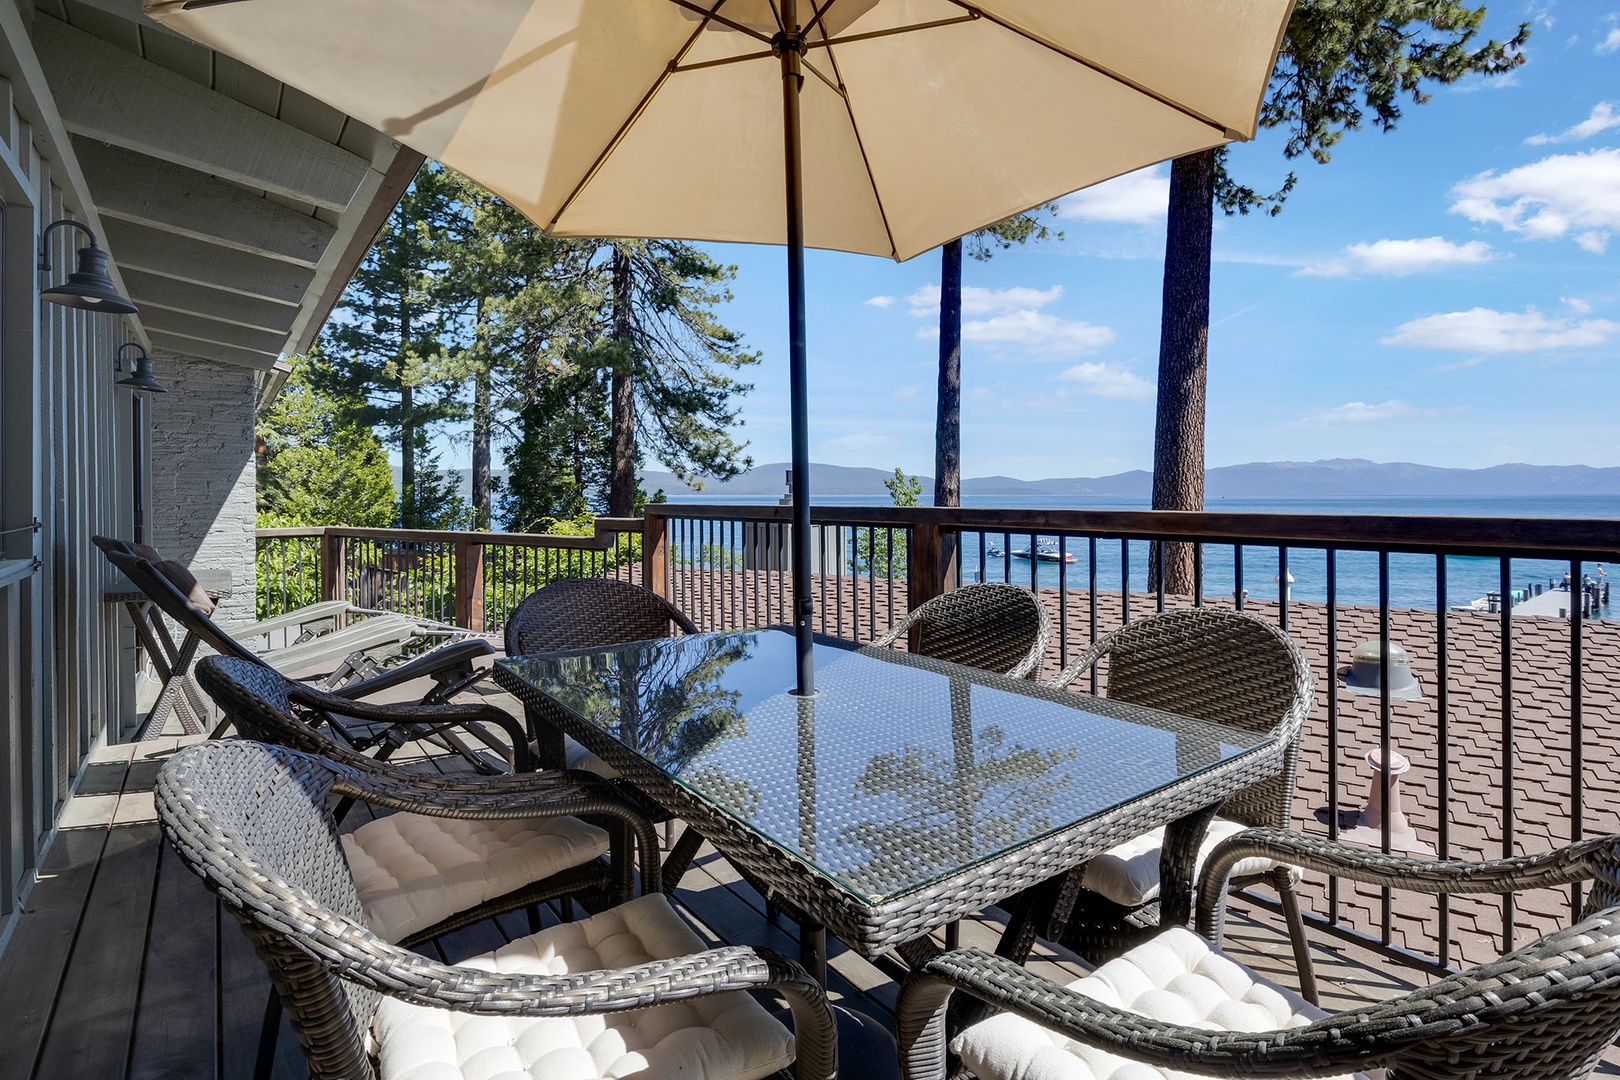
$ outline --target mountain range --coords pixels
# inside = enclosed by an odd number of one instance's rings
[[[1208,469],[1205,498],[1455,497],[1620,496],[1620,468],[1507,464],[1478,469],[1443,468],[1403,462],[1379,463],[1363,459],[1333,459],[1310,462],[1259,462]],[[1134,470],[1101,477],[1068,477],[1027,480],[1004,476],[973,477],[961,482],[964,497],[1115,497],[1144,500],[1151,495],[1151,472]],[[671,497],[700,496],[721,503],[730,498],[757,498],[783,495],[788,463],[768,463],[728,481],[705,481],[700,493],[667,471],[645,470],[642,484],[648,492],[662,490]],[[894,473],[880,469],[812,464],[811,483],[815,497],[886,497],[883,481]],[[470,472],[461,470],[462,490],[470,492]],[[924,494],[932,491],[932,477],[921,476]]]

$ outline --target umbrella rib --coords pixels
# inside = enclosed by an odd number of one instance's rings
[[[1029,31],[994,13],[961,0],[946,0],[956,6],[985,18],[1022,38],[1049,50],[1156,101],[1200,123],[1220,131],[1226,139],[1242,140],[1245,136],[1223,124],[1141,83],[1043,37]]]
[[[609,140],[607,144],[556,211],[546,228],[548,232],[556,228],[558,222],[594,178],[670,77],[677,71],[680,60],[692,49],[707,26],[706,20],[699,24],[688,39],[666,65],[653,84]],[[671,1],[685,7],[694,6],[682,0]],[[716,10],[726,0],[720,0],[715,5]]]
[[[771,44],[771,38],[746,25],[718,14],[718,10],[724,0],[716,3],[712,9],[703,7],[689,0],[669,0],[677,6],[703,16],[704,20],[699,26],[699,30],[706,28],[708,21],[717,22],[731,29],[745,34],[765,44]]]
[[[836,57],[829,46],[827,53],[828,59],[839,82],[838,91],[845,105],[847,115],[861,155],[862,161],[891,250],[891,258],[898,258],[897,247],[878,186],[875,179],[860,130],[854,114],[849,95],[842,81],[842,77]]]
[[[976,10],[970,10],[969,14],[957,17],[863,33],[823,39],[817,42],[807,42],[806,48],[820,48],[891,36],[974,21],[982,17]]]

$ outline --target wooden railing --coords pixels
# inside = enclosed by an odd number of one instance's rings
[[[1335,838],[1349,829],[1372,784],[1386,782],[1363,759],[1370,749],[1413,759],[1401,785],[1418,841],[1442,857],[1484,858],[1541,850],[1585,835],[1620,831],[1620,795],[1607,779],[1620,771],[1620,622],[1577,617],[1584,578],[1606,604],[1605,563],[1620,563],[1620,521],[1595,520],[849,507],[814,507],[811,517],[817,631],[863,641],[882,633],[914,605],[964,582],[995,579],[1031,588],[1048,608],[1056,629],[1043,674],[1050,675],[1100,635],[1153,611],[1208,604],[1236,607],[1273,621],[1297,640],[1313,664],[1318,703],[1306,727],[1294,825]],[[600,521],[592,537],[335,529],[264,531],[259,563],[275,603],[338,597],[480,629],[497,629],[518,599],[555,577],[605,573],[641,582],[674,602],[704,630],[784,624],[792,612],[788,507],[649,505],[643,519]],[[1516,901],[1469,897],[1409,898],[1397,910],[1387,893],[1332,879],[1306,884],[1315,924],[1410,964],[1437,969],[1485,958],[1571,917],[1581,903],[1580,889]],[[1389,684],[1361,694],[1346,679],[1355,646],[1367,641],[1404,646],[1420,696],[1404,698]],[[1388,825],[1374,831],[1372,842],[1400,850]],[[1456,610],[1494,592],[1496,608]],[[1076,689],[1103,689],[1096,671]]]

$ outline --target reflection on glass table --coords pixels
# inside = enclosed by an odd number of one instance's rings
[[[539,717],[583,743],[656,801],[691,823],[727,857],[864,954],[874,955],[1073,867],[1129,836],[1206,814],[1224,797],[1281,769],[1281,746],[1262,735],[899,653],[817,644],[815,697],[793,695],[794,640],[781,631],[744,631],[655,640],[571,654],[498,661],[498,678]]]

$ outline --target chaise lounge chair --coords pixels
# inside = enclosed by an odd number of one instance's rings
[[[202,731],[208,711],[192,680],[191,669],[198,648],[205,644],[222,655],[242,657],[290,675],[324,667],[328,672],[315,684],[344,698],[359,699],[422,677],[431,677],[435,684],[422,703],[443,702],[481,677],[473,661],[493,653],[493,646],[483,638],[469,637],[453,641],[398,666],[377,670],[376,657],[391,655],[420,635],[416,621],[400,616],[378,616],[278,649],[257,653],[221,627],[165,573],[121,542],[97,536],[94,540],[110,560],[163,614],[176,621],[186,633],[177,646],[160,618],[137,619],[136,626],[164,683],[158,699],[143,725],[142,736],[156,735],[172,706],[181,704],[181,718],[188,731]]]

